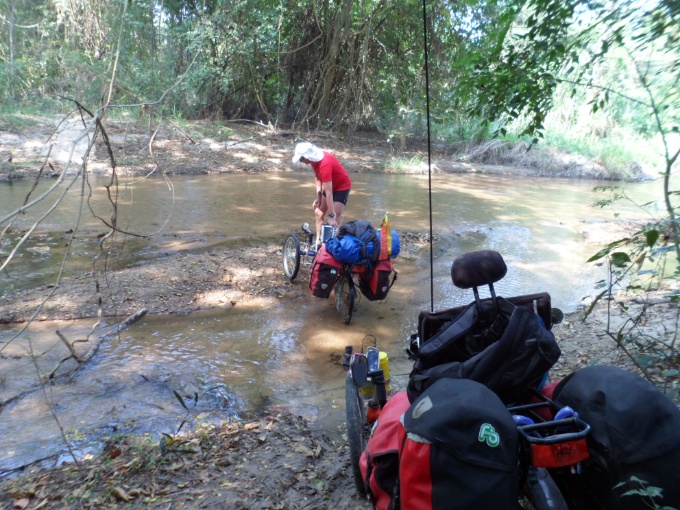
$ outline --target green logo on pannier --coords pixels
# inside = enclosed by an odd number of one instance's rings
[[[479,432],[478,439],[481,442],[486,442],[488,446],[493,447],[497,447],[500,443],[500,438],[498,434],[495,430],[493,426],[487,423],[481,425]]]

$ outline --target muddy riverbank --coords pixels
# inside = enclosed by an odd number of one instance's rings
[[[72,173],[85,166],[90,173],[121,176],[174,175],[197,175],[231,173],[265,173],[290,171],[297,167],[291,162],[294,146],[298,141],[309,141],[335,154],[349,172],[426,173],[465,173],[605,179],[617,179],[624,175],[623,171],[608,169],[598,162],[581,156],[559,153],[549,148],[538,146],[529,151],[524,143],[511,144],[496,140],[473,145],[463,144],[431,143],[429,156],[426,140],[388,140],[385,134],[368,132],[341,135],[323,132],[292,132],[253,122],[227,122],[219,125],[208,121],[178,123],[166,120],[156,126],[145,122],[104,120],[105,138],[99,131],[94,138],[94,127],[75,119],[50,118],[31,116],[0,118],[0,182],[41,176],[54,179],[64,172]],[[644,169],[634,165],[634,169],[626,171],[629,177],[640,179],[651,178]]]

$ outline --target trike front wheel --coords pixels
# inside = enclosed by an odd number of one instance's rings
[[[283,248],[283,260],[284,272],[291,282],[295,279],[299,271],[301,251],[300,250],[300,242],[298,238],[295,234],[291,233],[285,240]]]
[[[367,494],[360,468],[360,459],[366,444],[366,438],[364,434],[364,425],[366,417],[365,407],[363,399],[360,393],[360,388],[357,387],[350,373],[346,375],[345,389],[347,433],[351,466],[354,482],[358,492],[363,496]]]

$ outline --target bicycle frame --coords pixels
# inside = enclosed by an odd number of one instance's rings
[[[300,246],[300,250],[301,254],[304,258],[302,259],[304,266],[311,266],[312,263],[317,253],[317,248],[314,242],[314,233],[306,222],[300,227],[305,236],[303,241],[301,241]]]
[[[377,347],[369,347],[366,354],[362,353],[354,353],[352,345],[345,348],[345,357],[343,363],[343,369],[349,372],[358,388],[362,389],[362,394],[371,407],[372,404],[379,409],[383,408],[387,401],[387,386],[383,370],[379,367],[379,352]],[[352,371],[353,367],[357,367],[365,363],[367,366],[367,372],[363,384],[359,384],[363,378],[363,373],[355,378]]]
[[[289,234],[284,243],[283,251],[284,263],[284,272],[289,279],[293,282],[299,271],[300,265],[307,267],[311,266],[317,254],[317,246],[314,242],[315,235],[307,222],[301,225],[301,230],[303,234],[300,239],[295,233]],[[323,227],[323,235],[322,242],[326,241],[335,235],[337,229],[329,225],[325,224]]]
[[[361,495],[367,495],[359,465],[361,456],[367,444],[372,425],[376,421],[381,410],[387,402],[386,387],[384,372],[380,367],[379,352],[377,348],[377,339],[371,335],[367,335],[362,341],[361,353],[356,353],[351,345],[346,346],[343,359],[343,368],[347,373],[345,380],[345,388],[347,432],[352,471],[356,489]],[[364,341],[373,338],[373,346],[368,348],[364,355]],[[370,395],[364,395],[363,388],[369,390]]]

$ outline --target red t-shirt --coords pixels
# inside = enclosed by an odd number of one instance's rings
[[[336,158],[331,154],[323,150],[324,158],[318,162],[312,162],[311,165],[317,177],[322,183],[331,181],[332,183],[333,191],[343,191],[351,188],[351,181],[347,172]]]

